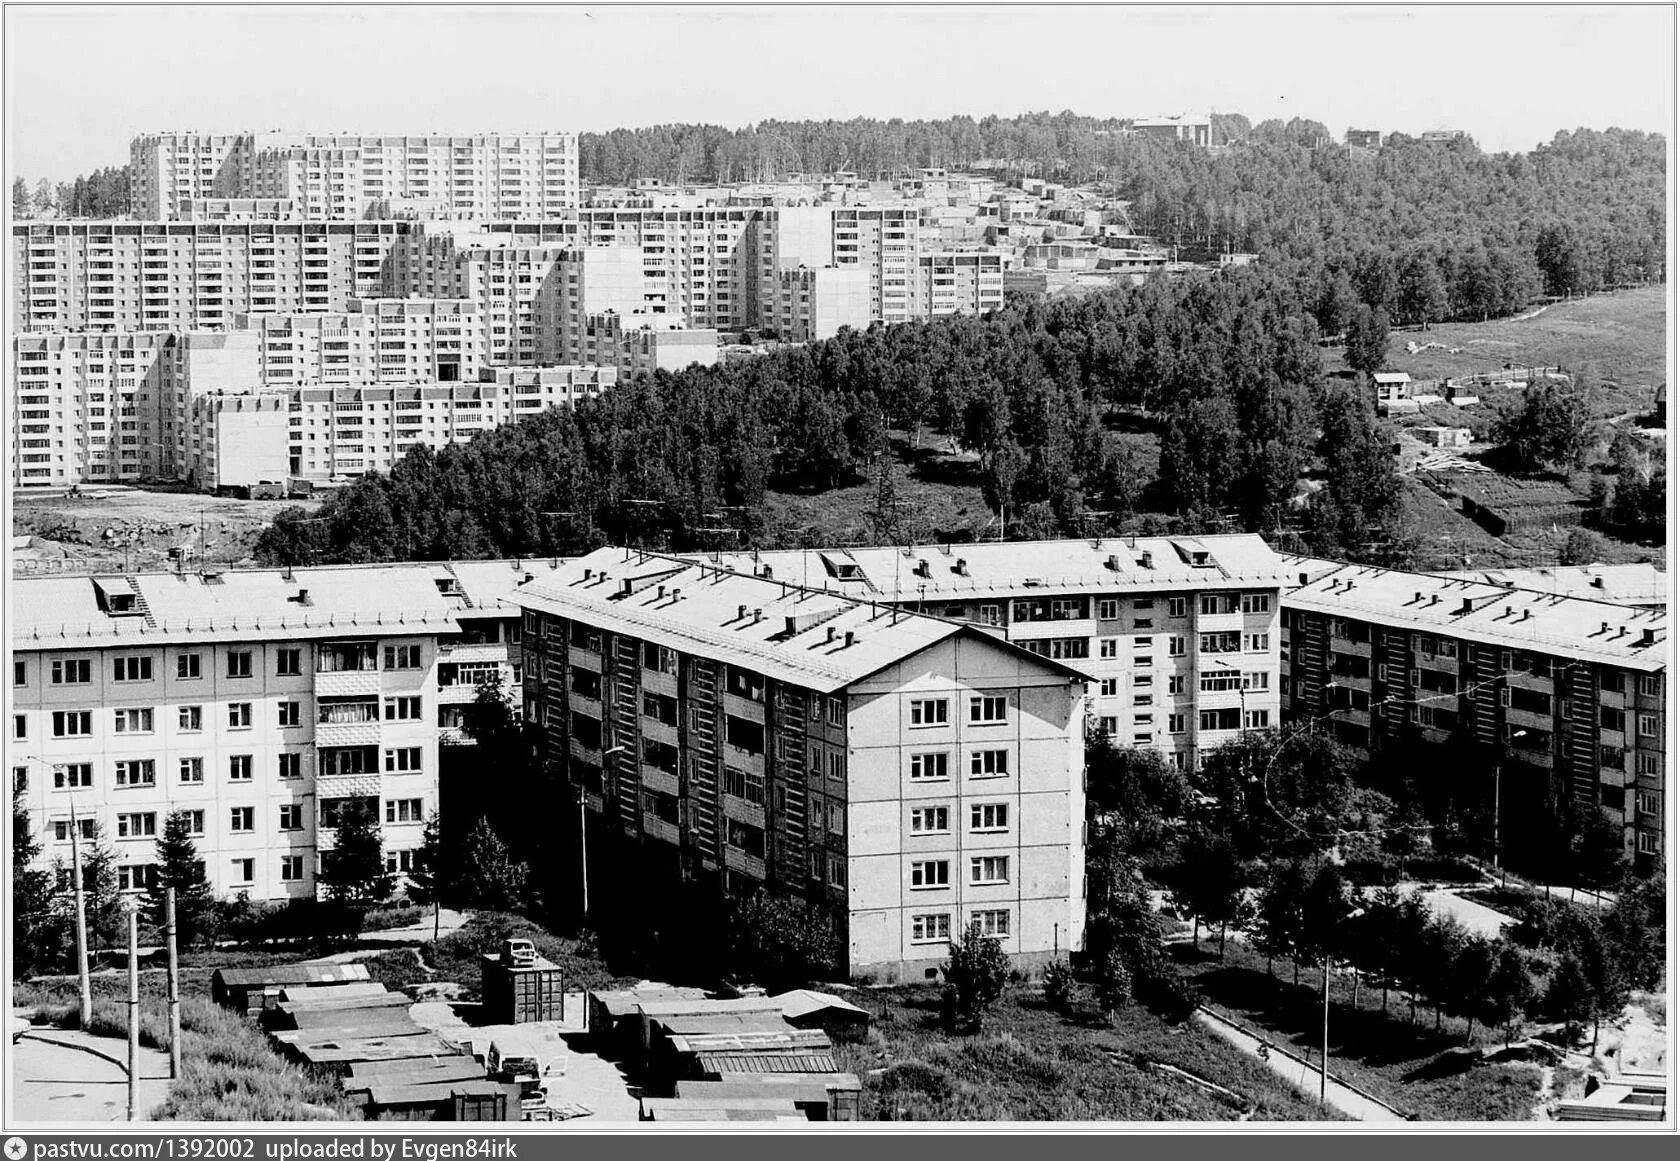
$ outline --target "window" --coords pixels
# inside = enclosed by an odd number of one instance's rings
[[[201,659],[199,653],[183,653],[176,656],[176,678],[182,680],[192,680],[201,678]]]
[[[117,817],[117,837],[129,839],[156,837],[156,814],[152,812],[139,812],[137,813],[120,813]]]
[[[1662,772],[1662,755],[1647,753],[1637,753],[1636,758],[1636,770],[1638,775],[1648,777],[1659,777]]]
[[[1119,618],[1119,600],[1106,599],[1098,601],[1098,618],[1102,620],[1115,620]]]
[[[1637,728],[1639,737],[1654,738],[1661,736],[1658,716],[1654,714],[1641,712],[1637,714]]]
[[[230,831],[236,833],[242,833],[254,831],[254,807],[245,806],[230,807]]]
[[[910,701],[910,726],[941,726],[949,723],[949,703],[947,699],[923,699]]]
[[[725,714],[725,740],[728,745],[754,755],[763,755],[765,747],[765,728],[762,723],[752,721],[729,714]]]
[[[51,673],[51,684],[86,684],[91,682],[91,660],[56,660],[52,662]]]
[[[1098,731],[1109,736],[1113,736],[1117,733],[1118,727],[1118,720],[1117,716],[1108,715],[1110,716],[1103,716],[1098,719]]]
[[[92,763],[71,763],[60,766],[56,766],[53,771],[53,784],[55,789],[77,789],[90,788],[92,784]]]
[[[153,731],[153,711],[149,708],[142,709],[121,709],[114,711],[114,728],[115,733],[135,733],[148,734]]]
[[[949,778],[949,755],[945,752],[912,753],[910,760],[910,780],[915,781],[945,780]]]
[[[1010,911],[1001,910],[980,910],[972,913],[972,921],[979,926],[982,935],[994,937],[1007,937],[1010,933]]]
[[[1005,856],[986,856],[970,858],[970,884],[982,885],[1007,883],[1009,879],[1009,858]]]
[[[186,815],[188,833],[194,836],[203,836],[205,832],[205,810],[189,810],[181,812]]]
[[[252,755],[232,755],[229,759],[229,778],[233,781],[248,781],[252,780],[253,764]]]
[[[1247,690],[1266,690],[1270,689],[1269,678],[1269,673],[1262,671],[1244,672],[1242,680],[1242,689]]]
[[[1114,696],[1117,692],[1117,679],[1111,678],[1103,678],[1099,684],[1099,696]]]
[[[422,822],[422,799],[413,799],[394,799],[386,801],[385,822],[390,823]]]
[[[828,881],[830,886],[837,888],[844,888],[846,884],[846,864],[843,857],[836,855],[830,855],[828,859]]]
[[[1660,697],[1662,692],[1662,674],[1641,674],[1638,679],[1638,695],[1645,697]]]
[[[418,669],[421,665],[421,646],[415,645],[384,646],[384,668],[389,669]]]
[[[1252,652],[1261,652],[1269,649],[1269,633],[1251,633],[1246,636],[1246,650]]]
[[[765,679],[763,675],[749,670],[726,664],[724,668],[725,691],[731,695],[758,702],[763,702],[765,690]]]
[[[912,926],[911,941],[918,944],[949,942],[951,931],[951,918],[949,914],[937,913],[912,915]]]
[[[84,818],[76,820],[76,829],[81,840],[94,840],[96,831],[96,820]],[[67,820],[57,820],[52,824],[55,841],[66,842],[71,840],[71,822]],[[66,878],[69,878],[69,869],[66,867]]]
[[[281,676],[301,676],[301,648],[283,648],[276,651],[276,675]]]
[[[232,874],[232,881],[237,884],[250,884],[254,882],[255,874],[255,858],[237,858],[231,860]]]
[[[981,696],[970,698],[968,720],[970,724],[992,724],[1005,722],[1007,715],[1007,698],[1000,696]]]
[[[979,614],[978,619],[980,623],[995,626],[1001,624],[1000,608],[998,604],[984,603],[979,606]]]
[[[1244,593],[1241,599],[1241,609],[1243,613],[1268,613],[1271,609],[1271,599],[1269,594],[1257,593]]]
[[[115,780],[117,786],[155,786],[155,763],[153,759],[140,759],[115,762]]]
[[[386,698],[384,705],[384,717],[386,721],[399,720],[419,720],[421,716],[421,698],[417,696]]]
[[[840,836],[845,835],[845,826],[846,814],[844,804],[837,802],[830,802],[827,806],[827,827],[830,834]]]
[[[113,659],[113,680],[119,682],[148,681],[152,679],[152,658],[148,656],[138,657],[117,657]]]
[[[1104,637],[1099,640],[1099,659],[1111,659],[1117,657],[1117,649],[1118,639],[1114,637]]]
[[[281,856],[279,875],[282,882],[293,882],[302,881],[304,877],[304,856],[291,855]]]
[[[650,643],[644,643],[642,664],[644,668],[657,672],[676,674],[676,655],[674,651],[666,647]]]
[[[911,865],[911,887],[918,889],[937,889],[949,886],[949,862],[945,860],[915,861]]]
[[[300,702],[279,702],[278,707],[278,725],[282,728],[298,727],[300,723]]]
[[[239,729],[252,728],[252,703],[230,703],[228,707],[228,723],[230,728]]]
[[[1236,706],[1219,709],[1207,709],[1199,712],[1199,728],[1204,731],[1221,730],[1232,730],[1240,728],[1240,711]]]
[[[184,732],[200,732],[202,728],[202,707],[195,705],[191,706],[183,705],[178,708],[178,728]]]
[[[159,867],[154,864],[124,864],[117,867],[117,881],[119,890],[124,891],[146,890],[155,885],[158,879]]]
[[[949,808],[944,806],[934,807],[913,808],[910,813],[911,834],[940,834],[949,833]]]
[[[404,747],[385,750],[385,771],[390,772],[417,772],[421,770],[422,756],[422,747]]]
[[[1269,727],[1269,710],[1261,709],[1244,712],[1244,729],[1261,729]]]
[[[1169,695],[1180,695],[1185,692],[1186,684],[1186,675],[1178,674],[1180,675],[1169,675],[1167,691]]]
[[[27,666],[25,661],[21,660],[14,660],[14,686],[23,687],[27,685]]]
[[[1635,797],[1637,814],[1644,816],[1654,816],[1660,814],[1660,795],[1654,792],[1646,791],[1637,791]]]
[[[409,850],[385,852],[385,870],[391,874],[406,874],[412,872],[414,868],[414,850]]]
[[[1168,717],[1168,734],[1182,734],[1186,732],[1186,715],[1182,713],[1170,713]]]
[[[986,749],[973,751],[970,756],[970,773],[972,777],[1000,777],[1007,776],[1009,772],[1009,752],[1005,749]]]
[[[27,740],[27,715],[23,714],[14,714],[14,725],[13,736],[15,740]]]
[[[971,804],[970,809],[970,830],[976,832],[991,832],[1008,830],[1008,804]]]
[[[1656,855],[1659,851],[1659,835],[1655,832],[1647,830],[1641,830],[1636,833],[1638,853]]]
[[[230,678],[248,678],[252,676],[252,652],[248,650],[230,650],[227,655],[227,663],[226,676]]]
[[[301,752],[283,752],[277,755],[277,769],[278,777],[282,779],[293,779],[301,777]]]
[[[1181,657],[1186,655],[1186,638],[1180,635],[1176,635],[1168,638],[1168,657]]]
[[[195,785],[203,783],[203,757],[184,757],[179,760],[179,781],[183,784]]]
[[[1181,597],[1168,597],[1167,602],[1167,616],[1180,618],[1187,615],[1187,598]]]

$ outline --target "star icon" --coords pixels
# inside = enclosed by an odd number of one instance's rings
[[[7,1139],[4,1145],[4,1154],[8,1161],[21,1161],[27,1152],[26,1142],[20,1137],[14,1136]]]

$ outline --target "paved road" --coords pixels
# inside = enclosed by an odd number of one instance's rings
[[[12,1090],[14,1119],[18,1122],[72,1124],[126,1120],[127,1095],[126,1068],[112,1060],[73,1047],[81,1034],[55,1030],[26,1034],[11,1051],[8,1070]],[[168,1098],[168,1054],[142,1047],[138,1107],[140,1119],[149,1119],[149,1114]],[[90,1038],[102,1052],[123,1060],[127,1042],[113,1038]]]
[[[1341,1083],[1332,1074],[1326,1086],[1326,1101],[1337,1109],[1359,1120],[1395,1122],[1405,1120],[1385,1106],[1373,1101]],[[1299,1058],[1286,1055],[1283,1049],[1273,1042],[1266,1064],[1276,1073],[1310,1096],[1316,1096],[1320,1085],[1320,1069]],[[1258,1038],[1206,1012],[1196,1012],[1196,1019],[1203,1025],[1249,1054],[1257,1054],[1261,1042]]]

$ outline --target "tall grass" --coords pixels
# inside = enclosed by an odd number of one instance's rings
[[[271,1049],[251,1022],[202,998],[195,997],[182,1003],[182,1072],[155,1118],[164,1121],[307,1121],[360,1119],[360,1113],[348,1103],[332,1077],[287,1063]]]

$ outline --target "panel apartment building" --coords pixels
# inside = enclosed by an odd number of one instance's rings
[[[525,715],[545,729],[544,760],[578,787],[594,824],[590,852],[618,851],[681,877],[718,876],[726,890],[745,890],[759,884],[802,895],[837,916],[849,973],[921,980],[944,960],[949,938],[975,920],[1020,963],[1040,962],[1060,947],[1078,947],[1083,935],[1083,672],[970,626],[679,558],[608,547],[540,576],[515,594],[524,609]]]
[[[1040,655],[1066,661],[1091,674],[1090,723],[1123,745],[1155,747],[1181,768],[1193,768],[1199,755],[1249,730],[1276,726],[1279,716],[1278,635],[1281,591],[1290,581],[1285,562],[1256,534],[1201,537],[1130,538],[726,554],[711,558],[741,571],[983,626]]]
[[[344,312],[351,300],[404,294],[392,280],[391,251],[421,228],[417,223],[384,221],[359,223],[272,221],[180,223],[104,221],[14,223],[13,229],[13,279],[14,325],[18,331],[157,331],[226,328],[240,312]]]
[[[1666,672],[1670,645],[1667,609],[1643,609],[1473,580],[1296,559],[1294,582],[1283,598],[1283,709],[1289,719],[1328,718],[1341,740],[1366,752],[1378,752],[1406,737],[1441,743],[1461,735],[1502,748],[1506,801],[1538,803],[1550,789],[1569,795],[1584,809],[1598,809],[1623,827],[1627,852],[1643,868],[1662,856],[1667,774]]]
[[[158,220],[190,218],[196,201],[212,199],[279,199],[291,202],[303,218],[340,221],[379,217],[418,217],[472,219],[536,219],[576,210],[580,203],[577,136],[571,132],[516,134],[377,136],[346,134],[224,134],[172,133],[143,135],[132,139],[130,163],[132,213],[139,218]]]
[[[139,888],[155,873],[156,841],[169,811],[188,810],[211,885],[220,894],[246,893],[260,901],[313,895],[320,851],[331,848],[335,820],[348,797],[373,798],[381,818],[387,868],[399,875],[411,868],[425,820],[438,806],[439,739],[458,736],[461,708],[475,697],[478,681],[496,673],[517,690],[519,617],[506,600],[528,574],[504,561],[280,570],[186,572],[13,580],[8,630],[12,649],[10,756],[14,785],[22,785],[46,863],[69,858],[72,812],[85,835],[96,821],[115,852],[123,888]]]

